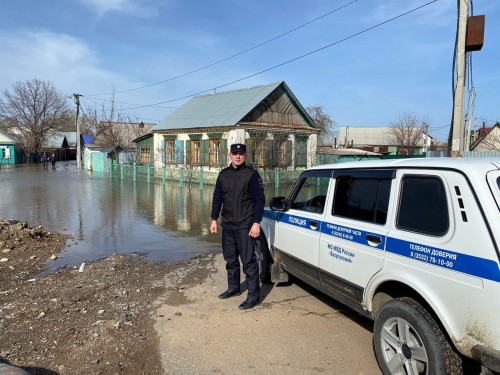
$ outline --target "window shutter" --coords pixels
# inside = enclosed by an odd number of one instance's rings
[[[221,139],[220,144],[220,164],[224,166],[228,164],[227,157],[228,152],[227,139]]]
[[[255,160],[255,156],[256,152],[255,147],[255,142],[253,142],[249,139],[246,144],[247,147],[246,152],[246,162],[248,165],[252,165],[254,166],[256,165]]]
[[[210,156],[209,152],[210,144],[210,140],[201,140],[200,145],[201,149],[200,150],[201,154],[200,157],[202,166],[208,166],[210,163]]]
[[[286,141],[286,161],[285,166],[291,166],[292,162],[292,141]]]
[[[186,160],[186,165],[192,165],[191,147],[191,141],[189,140],[185,140],[187,141],[184,141],[185,146]]]
[[[264,166],[267,167],[271,167],[271,168],[275,166],[275,157],[276,149],[273,140],[266,140],[265,143],[264,162]]]
[[[162,140],[161,143],[161,151],[160,149],[161,154],[161,158],[163,165],[165,162],[165,140]]]
[[[175,162],[179,164],[184,164],[184,141],[180,140],[176,140],[175,143]]]
[[[295,166],[298,167],[306,167],[307,165],[307,139],[298,138],[296,141],[295,156]]]

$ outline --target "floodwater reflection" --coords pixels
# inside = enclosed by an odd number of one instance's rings
[[[77,172],[75,163],[59,162],[55,168],[44,168],[40,165],[22,166],[0,169],[0,218],[5,218],[26,221],[31,225],[41,225],[50,230],[66,233],[72,236],[57,261],[48,261],[46,267],[49,272],[64,266],[77,266],[84,261],[90,261],[106,257],[116,253],[143,254],[146,259],[173,262],[185,260],[196,256],[220,251],[220,232],[214,235],[209,233],[210,216],[213,187],[208,185],[201,191],[197,185],[180,187],[174,182],[161,185],[115,179],[83,171]],[[267,202],[270,196],[266,191]]]

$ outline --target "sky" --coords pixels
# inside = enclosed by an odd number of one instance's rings
[[[110,0],[3,0],[0,9],[0,91],[10,90],[15,82],[38,79],[51,82],[64,95],[81,94],[81,108],[84,113],[110,106],[114,95],[116,110],[138,121],[157,123],[193,96],[238,89],[284,80],[304,107],[321,105],[338,126],[388,126],[406,113],[414,114],[429,124],[429,135],[440,140],[447,139],[452,111],[452,72],[457,13],[457,0]],[[475,0],[472,4],[473,15],[486,15],[485,38],[483,50],[472,53],[466,89],[465,112],[469,112],[469,93],[473,86],[476,93],[473,110],[473,126],[491,125],[500,120],[500,0]],[[74,102],[68,98],[68,104],[74,108]]]

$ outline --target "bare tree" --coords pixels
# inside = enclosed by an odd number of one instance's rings
[[[6,90],[3,91],[3,98],[0,99],[0,119],[9,125],[12,131],[21,142],[25,152],[27,162],[30,163],[30,155],[39,151],[41,147],[49,135],[61,130],[66,116],[68,116],[68,107],[64,95],[57,91],[50,81],[42,81],[37,79],[33,79],[22,82],[16,82],[12,87],[12,91]]]
[[[311,118],[314,120],[316,127],[320,132],[318,135],[318,141],[319,145],[326,145],[332,143],[331,137],[335,123],[335,122],[328,113],[325,112],[323,106],[319,105],[316,105],[305,108]]]
[[[152,129],[152,124],[145,124],[141,122],[134,121],[131,117],[120,112],[116,108],[114,94],[108,107],[104,102],[100,108],[94,107],[93,109],[85,108],[85,119],[88,127],[92,129],[95,135],[95,143],[102,147],[111,147],[114,151],[115,160],[118,160],[118,155],[117,148],[120,147],[127,153],[124,161],[128,163],[137,162],[136,158],[135,145],[132,141],[137,138],[148,133]]]
[[[72,110],[61,120],[62,127],[61,131],[68,132],[76,132],[76,126],[75,121],[76,115],[76,111]],[[93,135],[92,125],[88,118],[85,114],[80,112],[79,120],[80,126],[80,131],[82,135]]]
[[[404,113],[396,121],[392,121],[389,130],[389,137],[390,142],[398,147],[398,154],[407,155],[413,155],[419,143],[422,144],[424,131],[425,130],[426,122],[420,119],[416,114]]]
[[[309,165],[314,165],[315,155],[308,147],[309,132],[299,132],[291,133],[287,131],[278,131],[258,130],[253,129],[249,131],[249,138],[246,139],[247,149],[247,163],[258,169],[265,183],[273,183],[276,175],[276,171],[280,171],[280,183],[283,184],[293,183],[297,177],[292,167],[295,169],[305,168]]]

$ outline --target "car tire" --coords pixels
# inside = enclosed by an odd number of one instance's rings
[[[375,355],[383,375],[463,375],[463,367],[461,357],[454,349],[440,327],[426,309],[412,298],[405,297],[392,300],[383,305],[376,317],[374,325],[374,335],[373,340]]]
[[[265,239],[261,234],[255,241],[255,252],[259,268],[259,278],[262,283],[271,283],[271,274],[270,272],[271,260],[268,247]]]

